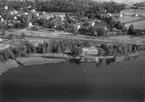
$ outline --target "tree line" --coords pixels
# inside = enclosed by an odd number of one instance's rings
[[[23,1],[2,1],[4,0],[0,1],[0,4],[8,5],[11,8],[16,9],[25,8],[31,5],[33,9],[34,8],[35,8],[40,11],[55,12],[83,12],[81,11],[90,12],[88,11],[96,13],[99,11],[100,12],[104,12],[105,9],[108,12],[113,13],[117,13],[121,11],[121,10],[125,8],[125,5],[123,4],[119,4],[115,2],[102,2],[104,3],[95,2],[91,0],[49,0],[43,1],[39,0],[35,0],[35,2],[27,0]]]
[[[45,41],[43,43],[39,43],[38,46],[33,46],[35,45],[27,41],[21,42],[18,46],[14,47],[6,48],[8,49],[2,50],[0,52],[0,61],[5,61],[9,59],[14,59],[18,57],[28,57],[30,54],[35,53],[45,54],[46,53],[63,53],[67,50],[69,50],[71,51],[71,55],[77,56],[78,55],[81,53],[82,53],[82,48],[85,47],[89,47],[97,43],[92,43],[88,41],[72,40],[50,40],[49,42]],[[107,44],[101,44],[101,46],[99,48],[103,50],[99,50],[99,55],[106,56],[117,56],[124,55],[141,51],[144,51],[145,49],[145,47],[138,44],[120,43],[115,43],[109,44],[105,43]]]

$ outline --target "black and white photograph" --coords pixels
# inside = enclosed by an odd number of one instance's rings
[[[145,102],[145,0],[0,0],[0,102]]]

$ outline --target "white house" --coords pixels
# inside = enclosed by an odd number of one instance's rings
[[[0,42],[2,42],[2,38],[0,38]]]
[[[27,7],[27,8],[31,8],[31,5]]]
[[[92,26],[96,25],[95,24],[95,22],[92,22]]]
[[[7,10],[8,10],[8,6],[5,6],[4,9]]]
[[[35,13],[37,11],[34,9],[32,9],[31,12]]]
[[[14,19],[16,20],[17,18],[15,15]]]
[[[30,27],[30,28],[34,26],[31,24],[33,23],[29,22],[28,27]]]
[[[136,14],[134,15],[137,17],[140,15]]]
[[[104,27],[104,28],[106,32],[108,28],[106,27]]]
[[[46,14],[44,10],[42,13],[45,14]]]
[[[81,26],[79,25],[77,25],[77,30],[79,30]]]
[[[108,16],[112,16],[112,14],[111,13],[107,13]]]
[[[123,16],[122,12],[120,15],[121,19]]]
[[[26,12],[23,14],[28,15],[28,13]]]
[[[1,18],[1,22],[4,22],[4,20],[5,19]]]
[[[37,13],[36,16],[39,16],[39,13]]]
[[[18,13],[15,9],[14,12],[16,15]]]
[[[90,55],[98,55],[99,54],[99,50],[95,47],[86,47],[82,48],[82,54],[85,55],[85,54]]]

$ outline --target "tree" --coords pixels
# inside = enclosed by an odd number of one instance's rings
[[[21,38],[24,39],[26,35],[24,32],[22,33],[21,34]]]
[[[117,21],[115,25],[114,25],[117,29],[122,30],[124,26],[120,21]]]
[[[135,33],[135,29],[133,25],[133,24],[129,26],[129,28],[128,32],[130,35],[134,35]]]
[[[2,30],[1,33],[2,31],[2,36],[5,36],[6,34],[5,30],[3,28]]]

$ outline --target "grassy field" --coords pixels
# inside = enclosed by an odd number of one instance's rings
[[[127,16],[123,16],[125,17],[119,18],[120,21],[124,23],[132,22],[136,21],[141,20],[143,19],[140,17],[135,17]]]
[[[128,28],[131,24],[133,24],[135,28],[140,29],[145,29],[145,20],[141,21],[130,23],[124,25]]]
[[[132,24],[133,24],[135,28],[141,29],[145,29],[145,10],[135,9],[127,9],[129,10],[124,10],[120,12],[124,14],[125,14],[125,16],[121,18],[119,18],[120,21],[126,24],[124,25],[127,27],[128,27]],[[140,15],[137,17],[133,17],[128,15],[128,17],[126,14],[128,13],[132,14],[136,14]]]
[[[137,9],[129,9],[121,11],[121,13],[136,13],[140,15],[141,16],[145,16],[145,10]]]

